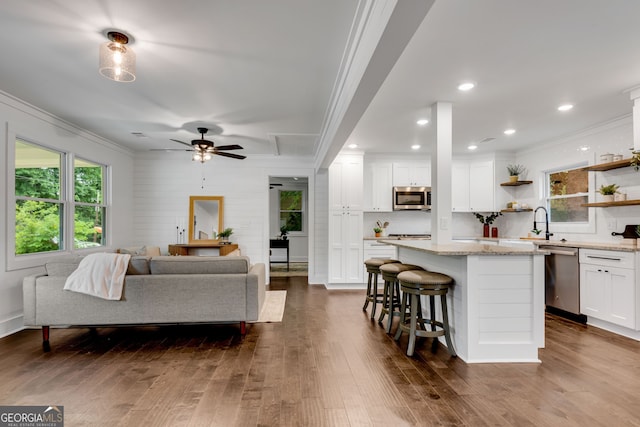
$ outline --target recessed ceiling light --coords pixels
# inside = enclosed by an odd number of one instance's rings
[[[559,111],[567,111],[571,110],[574,106],[573,104],[562,104],[564,105],[560,105],[558,108]]]
[[[478,148],[478,146],[474,144],[472,144],[467,147],[469,151],[470,150],[474,150]]]
[[[356,144],[350,144],[349,143],[348,148],[353,149],[357,148],[359,146]]]
[[[458,86],[458,90],[463,91],[468,91],[474,88],[475,86],[475,84],[471,82],[464,82]]]
[[[418,150],[421,146],[417,144],[415,144],[411,146],[411,149],[416,150]]]
[[[429,120],[425,119],[419,119],[416,123],[421,126],[424,126],[429,123]]]
[[[506,129],[504,132],[505,135],[512,135],[517,131],[514,129]]]
[[[584,151],[583,152],[591,150],[590,149],[590,147],[585,145],[578,147],[579,152],[580,151]]]

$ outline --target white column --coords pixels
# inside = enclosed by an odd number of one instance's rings
[[[431,227],[432,241],[437,244],[451,243],[452,235],[451,229],[452,217],[452,206],[451,197],[452,193],[451,182],[452,156],[452,104],[448,102],[437,102],[431,106],[431,140],[435,142],[431,162],[432,194]]]
[[[634,151],[640,150],[640,89],[636,89],[631,91],[630,92],[630,99],[634,102],[633,107],[633,142]]]

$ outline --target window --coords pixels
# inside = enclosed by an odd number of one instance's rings
[[[47,148],[16,138],[15,142],[14,175],[15,214],[14,221],[15,234],[10,233],[9,247],[14,246],[15,257],[22,257],[26,255],[59,252],[105,245],[104,228],[106,213],[106,206],[104,202],[105,187],[104,180],[106,167],[62,152]]]
[[[281,231],[285,226],[287,231],[292,232],[303,232],[305,228],[304,223],[305,219],[304,214],[305,205],[304,200],[304,191],[300,190],[280,190],[279,195],[280,225]]]
[[[589,223],[589,208],[581,205],[588,203],[589,183],[589,176],[587,171],[582,168],[569,169],[557,171],[547,172],[546,177],[547,208],[549,212],[549,221],[552,223],[563,223],[567,224],[584,223]]]
[[[74,248],[83,248],[104,245],[103,236],[103,226],[106,213],[106,207],[103,203],[103,166],[87,161],[76,158],[74,161],[74,199],[75,203],[74,222]]]
[[[61,173],[63,166],[64,154],[32,145],[17,139],[15,147],[15,255],[62,250],[63,244],[62,224],[64,216],[64,204],[62,198],[62,190]]]

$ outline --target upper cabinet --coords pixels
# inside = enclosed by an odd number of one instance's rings
[[[457,212],[484,212],[495,211],[495,189],[496,185],[495,176],[495,165],[493,160],[472,161],[462,160],[454,160],[452,164],[452,211]]]
[[[364,174],[364,211],[369,212],[391,212],[393,207],[392,204],[392,190],[393,184],[392,163],[388,162],[379,162],[377,163],[369,163],[365,165]]]
[[[393,163],[393,186],[431,186],[431,177],[430,164],[425,161],[424,163],[420,162],[410,163]]]
[[[329,168],[329,204],[331,210],[363,210],[363,157],[356,155],[343,155],[337,157]]]

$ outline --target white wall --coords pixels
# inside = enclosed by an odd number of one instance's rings
[[[326,193],[326,183],[323,179],[317,185],[311,160],[276,158],[268,156],[250,157],[241,161],[217,156],[203,164],[191,161],[187,152],[141,152],[136,154],[134,178],[134,244],[160,246],[164,254],[168,244],[175,243],[176,226],[180,223],[187,223],[189,195],[224,196],[224,226],[233,228],[232,242],[239,244],[242,254],[250,257],[253,262],[269,263],[269,239],[271,235],[269,224],[269,176],[309,176],[310,240],[313,246],[309,248],[308,256],[311,264],[316,253],[326,252],[326,245],[322,248],[322,238],[316,241],[314,235],[319,225],[327,220],[316,214],[315,192]],[[310,270],[310,280],[317,280]]]
[[[629,158],[631,153],[629,149],[633,146],[633,133],[631,117],[629,116],[584,131],[570,137],[538,144],[533,148],[516,154],[516,162],[525,165],[529,171],[529,179],[533,180],[534,184],[525,189],[519,196],[520,200],[534,207],[541,204],[542,184],[545,171],[581,162],[598,163],[600,155],[606,153],[622,154],[625,158]],[[568,233],[551,230],[554,234],[553,239],[561,239],[585,241],[601,241],[606,242],[621,241],[620,237],[611,237],[611,231],[623,231],[625,224],[640,224],[640,206],[627,206],[625,207],[590,208],[595,218],[595,230],[591,232]],[[605,184],[616,183],[620,185],[622,190],[627,191],[629,199],[640,199],[640,174],[630,167],[604,172],[590,172],[594,190]],[[525,219],[520,217],[511,224],[511,232],[517,235],[525,235],[531,229],[533,222],[533,214],[528,214]],[[589,200],[598,201],[598,195],[594,191]],[[589,151],[579,151],[582,146],[590,147]],[[612,221],[615,225],[614,230],[607,228]]]
[[[283,190],[304,191],[305,197],[304,203],[308,211],[309,201],[308,182],[297,182],[293,183],[286,180],[279,180],[272,177],[270,182],[282,182],[283,186],[277,186],[269,191],[269,239],[278,238],[281,234],[280,230],[279,205],[279,190]],[[307,213],[306,224],[306,228],[303,233],[289,233],[287,237],[289,241],[289,248],[290,262],[308,262],[309,230],[312,226]],[[286,261],[286,249],[273,249],[271,253],[271,259],[275,261]]]
[[[0,92],[0,123],[2,123],[0,162],[3,172],[0,176],[0,278],[0,337],[23,328],[22,315],[23,311],[22,288],[22,280],[24,276],[45,271],[41,266],[8,271],[7,262],[6,230],[13,224],[7,224],[7,209],[13,209],[13,202],[8,201],[7,177],[5,173],[14,160],[7,158],[7,146],[15,141],[7,136],[13,134],[32,142],[42,144],[63,151],[73,152],[85,159],[112,166],[112,179],[111,198],[112,203],[111,216],[108,221],[110,231],[107,236],[111,247],[116,247],[126,243],[133,230],[131,221],[133,194],[131,184],[132,180],[133,160],[131,152],[121,148],[108,141],[84,131],[4,93]]]

